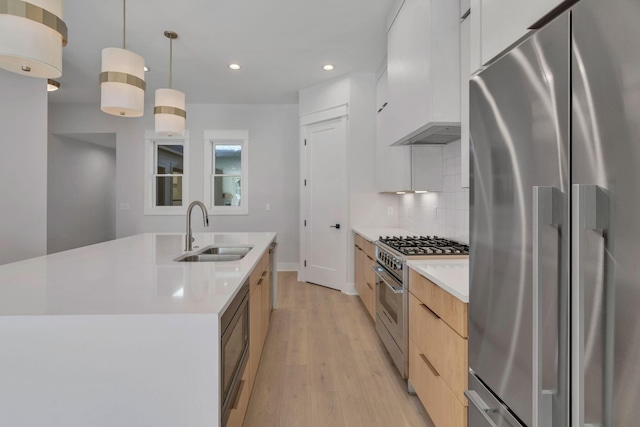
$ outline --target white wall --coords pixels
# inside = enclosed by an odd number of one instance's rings
[[[461,188],[461,144],[459,140],[448,144],[444,148],[443,191],[438,193],[416,194],[410,194],[398,196],[400,201],[399,220],[400,227],[407,229],[421,235],[437,235],[441,237],[446,237],[463,242],[469,243],[469,193],[468,188]]]
[[[374,72],[339,77],[333,80],[302,90],[299,95],[300,115],[318,112],[342,105],[348,104],[348,126],[347,151],[349,207],[349,224],[345,225],[347,236],[347,254],[352,254],[353,240],[352,226],[369,226],[392,227],[398,226],[398,196],[377,193],[375,169],[376,157],[376,112],[375,108],[376,80]],[[346,273],[345,282],[337,285],[344,293],[355,293],[353,274],[353,256],[349,255],[345,261]],[[387,207],[392,207],[394,215],[387,215]]]
[[[297,267],[299,242],[298,141],[298,105],[221,105],[187,104],[187,128],[190,132],[190,165],[191,169],[190,196],[192,200],[202,200],[204,195],[203,131],[211,129],[248,129],[250,133],[249,184],[249,216],[211,216],[209,228],[205,229],[199,221],[193,220],[193,231],[275,231],[279,236],[278,261],[291,269]],[[144,232],[183,232],[185,227],[185,216],[144,216],[144,134],[146,129],[153,129],[153,106],[145,105],[145,117],[137,119],[119,118],[102,113],[98,105],[66,104],[52,104],[50,110],[50,132],[58,134],[104,132],[117,132],[117,204],[128,203],[131,210],[118,210],[116,222],[117,238]],[[266,203],[271,205],[271,211],[264,210]]]
[[[0,70],[0,146],[2,150],[0,166],[0,264],[21,260],[46,254],[47,198],[47,101],[46,80],[21,76]]]
[[[116,150],[87,142],[50,134],[48,147],[47,218],[47,252],[52,253],[115,239],[116,235]]]

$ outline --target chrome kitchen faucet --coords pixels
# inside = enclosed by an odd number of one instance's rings
[[[201,208],[203,215],[203,222],[205,227],[209,227],[208,213],[206,207],[202,202],[198,201],[193,201],[189,206],[187,211],[187,215],[185,244],[185,250],[188,252],[193,250],[192,245],[194,239],[192,236],[191,219],[191,215],[192,211],[195,206],[199,206]]]

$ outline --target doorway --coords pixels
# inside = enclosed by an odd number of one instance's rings
[[[82,134],[57,134],[49,136],[47,182],[47,253],[54,253],[115,239],[116,235],[116,133],[84,133]]]
[[[300,280],[343,291],[346,284],[346,266],[348,227],[347,145],[346,116],[333,119],[306,125],[302,127],[303,141],[301,163],[302,186],[301,209],[303,223],[301,244],[302,262],[300,273]]]

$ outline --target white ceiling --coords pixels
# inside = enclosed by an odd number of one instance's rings
[[[173,87],[186,93],[187,103],[232,103],[267,104],[297,103],[299,90],[346,73],[376,71],[386,53],[386,15],[394,0],[127,0],[127,48],[143,56],[151,71],[146,74],[147,85],[146,102],[153,103],[155,89],[168,86],[169,40],[162,35],[165,30],[176,31],[180,37],[174,41],[174,66]],[[63,75],[60,79],[62,89],[49,95],[52,103],[100,102],[98,79],[101,68],[101,50],[106,47],[122,47],[122,0],[64,0],[64,19],[69,29],[69,44],[64,50]],[[320,67],[327,63],[335,64],[334,72],[325,72]],[[234,61],[243,68],[233,73],[227,66]]]

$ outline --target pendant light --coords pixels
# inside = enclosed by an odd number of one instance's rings
[[[123,48],[106,48],[102,50],[102,71],[100,75],[101,99],[101,111],[113,115],[125,117],[141,117],[144,113],[144,95],[146,87],[144,71],[144,60],[141,56],[126,49],[126,0],[123,0]]]
[[[170,40],[169,89],[157,89],[155,93],[155,106],[154,110],[155,122],[155,130],[156,134],[172,136],[173,135],[184,135],[186,118],[185,103],[185,94],[180,91],[172,89],[172,48],[173,40],[178,39],[178,34],[172,31],[165,31],[164,34]]]
[[[40,78],[59,78],[62,74],[62,49],[67,43],[67,26],[62,20],[63,0],[32,0],[28,2],[17,0],[0,0],[0,68],[19,74]]]

